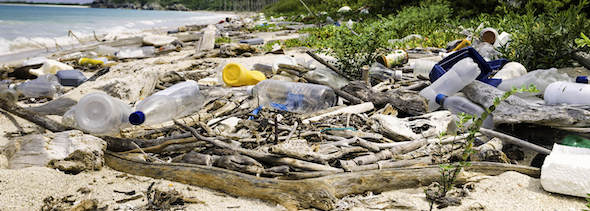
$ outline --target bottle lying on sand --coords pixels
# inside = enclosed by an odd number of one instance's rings
[[[129,115],[129,122],[134,125],[146,124],[149,125],[161,123],[177,118],[186,116],[195,113],[200,110],[204,102],[204,96],[200,93],[198,85],[196,81],[190,80],[176,84],[164,90],[157,92],[154,94],[139,102],[136,106],[136,111]]]
[[[429,86],[421,91],[419,94],[427,99],[429,104],[429,110],[433,111],[439,108],[441,106],[436,103],[436,96],[439,94],[443,94],[449,96],[453,95],[475,80],[481,71],[476,63],[470,58],[465,58],[456,63],[449,71],[439,78]]]
[[[256,98],[259,106],[268,107],[272,107],[276,109],[299,113],[308,113],[328,108],[334,106],[337,102],[337,97],[333,89],[327,86],[304,83],[290,82],[271,80],[265,80],[252,87],[249,88],[248,92]]]
[[[66,125],[78,128],[94,134],[114,134],[118,133],[120,129],[130,126],[127,119],[132,110],[132,109],[129,105],[118,99],[112,97],[102,92],[95,92],[87,95],[80,99],[80,102],[64,114],[62,122]]]
[[[26,81],[16,86],[16,91],[22,95],[26,97],[32,98],[45,97],[50,98],[54,98],[57,93],[61,87],[57,77],[52,74],[46,74],[48,75],[43,75],[33,80]]]
[[[590,105],[590,85],[586,84],[569,82],[565,81],[558,81],[560,82],[555,82],[546,87],[544,94],[545,103],[549,105],[564,104]]]
[[[447,95],[441,94],[436,95],[436,102],[444,108],[448,110],[454,114],[459,114],[463,113],[471,115],[477,115],[479,118],[485,111],[483,108],[467,99],[463,97],[457,96],[452,96],[448,97]],[[482,127],[485,128],[492,129],[494,125],[491,113],[483,122]]]

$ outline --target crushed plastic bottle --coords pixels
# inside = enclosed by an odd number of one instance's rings
[[[545,103],[549,105],[564,104],[590,105],[590,85],[586,84],[576,83],[564,81],[558,81],[560,82],[555,82],[546,87],[544,94]]]
[[[127,119],[132,110],[132,109],[129,105],[118,99],[112,97],[102,92],[95,92],[87,95],[80,99],[78,103],[64,114],[62,121],[65,125],[69,125],[94,134],[114,134],[118,133],[120,129],[130,126]]]
[[[154,57],[156,51],[155,47],[151,46],[143,46],[145,47],[127,48],[121,49],[120,51],[116,53],[116,57],[119,59],[140,58]]]
[[[20,94],[26,97],[35,98],[41,97],[54,98],[57,93],[61,87],[57,77],[53,74],[44,75],[40,76],[36,79],[27,81],[20,84],[16,86],[16,91]]]
[[[554,82],[561,81],[572,81],[574,80],[564,73],[560,73],[554,68],[550,69],[542,70],[537,70],[530,72],[523,76],[511,79],[504,80],[499,84],[498,89],[505,91],[509,91],[513,88],[519,88],[523,86],[528,86],[531,84],[535,85],[537,89],[539,89],[542,94],[548,85]]]
[[[481,71],[476,63],[470,58],[465,58],[456,63],[449,71],[439,78],[429,86],[421,91],[419,94],[427,99],[429,104],[429,110],[433,111],[441,107],[436,102],[436,96],[439,94],[443,94],[448,96],[453,95],[475,80]]]
[[[444,108],[450,111],[451,113],[456,114],[465,113],[465,114],[481,116],[485,111],[482,107],[472,102],[466,98],[459,96],[452,96],[448,97],[447,95],[441,94],[436,95],[436,102]],[[484,128],[493,129],[494,125],[492,116],[491,114],[483,121],[482,126]]]
[[[259,106],[266,107],[271,107],[279,110],[283,110],[298,113],[308,113],[328,108],[334,106],[337,102],[337,97],[333,89],[327,86],[304,83],[288,82],[272,80],[264,80],[248,90],[248,92],[256,98]]]
[[[161,123],[167,121],[194,113],[200,110],[204,102],[204,96],[200,93],[198,83],[192,80],[188,80],[174,85],[164,90],[158,92],[148,97],[144,100],[139,102],[136,106],[136,111],[129,115],[129,122],[134,125],[147,124],[149,125]]]

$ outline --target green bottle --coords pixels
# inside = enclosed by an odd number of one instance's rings
[[[568,135],[562,140],[561,145],[584,148],[590,148],[590,140],[584,138],[579,136],[573,135]]]

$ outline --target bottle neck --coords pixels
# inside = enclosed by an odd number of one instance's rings
[[[435,98],[435,102],[440,105],[443,106],[444,102],[448,96],[443,94],[438,94]]]

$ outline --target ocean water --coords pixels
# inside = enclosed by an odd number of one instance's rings
[[[24,51],[38,49],[45,49],[60,46],[76,45],[80,42],[72,36],[67,36],[70,30],[79,38],[83,40],[93,40],[93,34],[102,35],[106,38],[111,39],[132,36],[147,30],[158,30],[169,29],[183,25],[214,23],[225,18],[227,14],[203,12],[158,11],[144,10],[109,9],[57,6],[6,5],[0,3],[0,55],[12,54]]]

